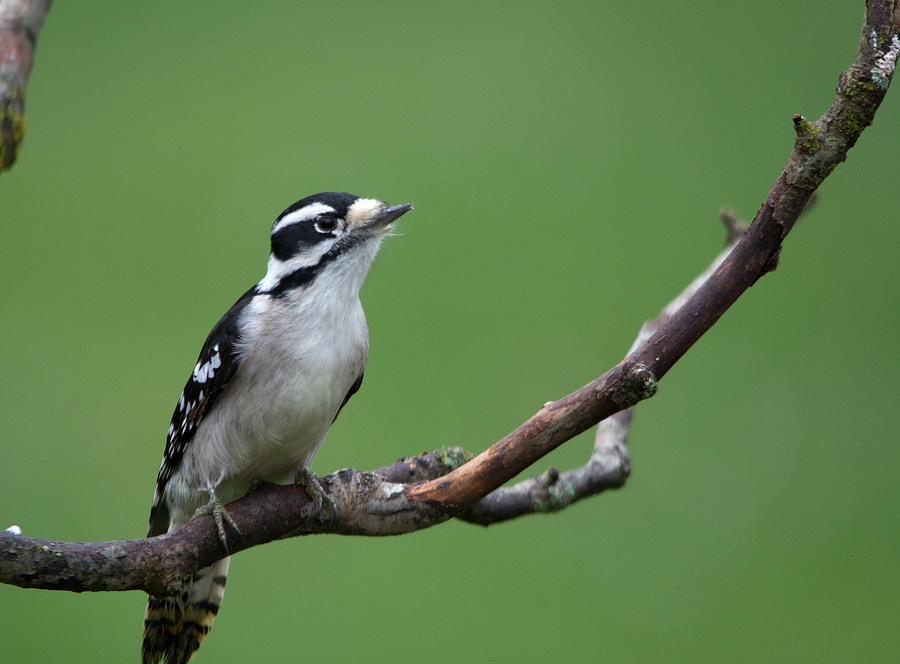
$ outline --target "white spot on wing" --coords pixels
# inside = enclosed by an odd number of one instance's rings
[[[218,352],[206,362],[202,364],[198,363],[195,367],[192,376],[194,381],[199,384],[203,384],[208,380],[214,378],[215,374],[215,370],[221,366],[221,358]]]

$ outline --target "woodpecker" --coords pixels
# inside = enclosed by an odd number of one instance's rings
[[[329,191],[306,197],[289,206],[276,218],[271,231],[271,249],[265,276],[237,300],[210,331],[176,406],[168,431],[150,514],[148,537],[171,531],[199,514],[213,514],[227,555],[224,521],[231,521],[224,505],[242,496],[256,480],[278,483],[304,482],[311,497],[321,499],[321,490],[307,468],[339,412],[360,386],[368,354],[368,328],[358,293],[381,243],[399,217],[412,209],[411,205],[390,206],[378,200]],[[189,661],[209,632],[223,596],[229,564],[228,556],[194,574],[179,597],[149,598],[145,618],[141,662],[179,664]]]

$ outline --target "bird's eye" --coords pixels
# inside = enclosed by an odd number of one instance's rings
[[[321,233],[331,233],[337,228],[337,219],[329,216],[320,216],[315,221],[315,229]]]

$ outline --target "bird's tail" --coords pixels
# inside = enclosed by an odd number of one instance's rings
[[[227,557],[195,573],[184,589],[180,597],[171,597],[160,599],[151,596],[148,601],[144,623],[144,636],[142,648],[142,664],[155,664],[161,661],[171,664],[186,664],[198,649],[208,633],[217,614],[224,592],[230,559]]]

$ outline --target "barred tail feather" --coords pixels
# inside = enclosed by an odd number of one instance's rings
[[[142,649],[142,664],[156,664],[162,660],[167,664],[186,664],[200,647],[215,620],[224,592],[230,559],[227,557],[195,573],[180,597],[161,598],[149,597],[144,623],[144,637]]]

